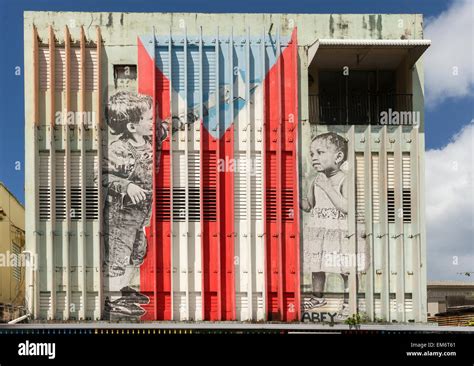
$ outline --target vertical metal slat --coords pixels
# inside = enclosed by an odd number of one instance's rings
[[[349,170],[350,172],[348,182],[348,210],[347,214],[348,220],[348,236],[349,246],[351,254],[356,255],[356,237],[355,192],[355,171],[356,169],[355,148],[354,144],[355,140],[355,135],[354,126],[349,127],[348,140],[348,160],[351,165]],[[349,290],[349,310],[351,314],[356,313],[358,305],[357,302],[358,294],[357,277],[357,261],[350,271],[348,280]]]
[[[47,236],[47,254],[48,258],[47,265],[47,270],[49,277],[49,282],[47,287],[50,291],[50,305],[48,319],[55,319],[56,309],[55,266],[54,252],[53,250],[54,246],[55,226],[56,219],[55,218],[56,212],[55,207],[56,203],[55,170],[55,151],[56,147],[55,140],[55,71],[55,38],[52,26],[49,26],[49,52],[50,64],[49,70],[50,74],[49,93],[50,114],[49,135],[50,159],[50,184],[51,216]]]
[[[266,126],[265,91],[266,69],[266,35],[265,24],[262,30],[262,61],[261,65],[262,71],[262,140],[262,185],[263,219],[263,229],[261,234],[263,235],[263,245],[264,249],[263,253],[264,261],[264,287],[262,292],[263,300],[263,320],[267,320],[268,312],[268,306],[269,306],[267,293],[268,293],[269,282],[267,268],[268,264],[267,255],[267,247],[266,243],[268,239],[268,235],[266,232],[266,192],[266,148]]]
[[[185,252],[185,263],[186,285],[186,314],[185,319],[189,320],[190,299],[189,292],[189,280],[190,282],[189,273],[189,168],[189,126],[187,122],[188,110],[188,66],[187,68],[188,60],[188,49],[187,28],[185,24],[184,33],[184,93],[185,111],[184,115],[185,121],[185,159],[184,157],[185,165],[185,180],[184,178],[185,186],[185,234],[184,234],[186,243]]]
[[[172,60],[173,44],[171,27],[169,30],[168,61],[169,67],[169,94],[170,112],[168,128],[169,149],[170,189],[170,265],[171,269],[170,276],[171,286],[170,290],[171,306],[171,320],[175,320],[174,307],[174,270],[175,266],[174,259],[174,236],[173,223],[174,219],[173,202],[173,185],[174,187],[173,178],[173,135],[172,137],[173,129],[172,125],[173,123],[173,97]]]
[[[201,231],[200,235],[201,261],[201,266],[203,269],[204,256],[205,251],[204,247],[205,243],[204,236],[204,164],[204,147],[203,143],[204,139],[203,122],[204,122],[203,111],[203,52],[202,27],[200,26],[199,43],[199,58],[200,62],[199,73],[199,89],[200,93],[199,97],[200,135],[200,211],[200,225]],[[201,315],[202,319],[205,319],[205,307],[206,309],[205,300],[205,271],[201,270]]]
[[[71,274],[70,262],[70,240],[71,218],[71,164],[71,158],[69,130],[67,114],[70,110],[71,88],[71,77],[70,73],[71,69],[71,58],[70,35],[67,26],[65,26],[64,31],[65,53],[65,67],[62,71],[65,79],[65,98],[66,100],[64,112],[66,112],[66,116],[63,116],[64,126],[62,126],[65,136],[65,158],[66,176],[65,187],[66,195],[65,199],[66,205],[66,218],[63,227],[64,231],[62,244],[63,248],[63,266],[65,267],[66,305],[64,318],[69,320],[70,314],[71,293],[70,272]]]
[[[153,167],[152,172],[153,172],[152,200],[152,204],[155,205],[154,211],[156,212],[156,199],[157,181],[156,170],[157,162],[156,158],[157,146],[156,135],[157,137],[156,126],[156,107],[157,105],[156,100],[157,96],[156,83],[156,46],[155,29],[153,25],[152,60],[152,105],[153,141],[152,147],[153,149]],[[152,225],[153,239],[153,252],[154,256],[153,260],[154,278],[153,284],[154,300],[153,308],[154,314],[154,319],[158,321],[158,253],[157,222],[157,218],[153,217]]]
[[[251,320],[253,316],[253,277],[254,279],[252,264],[253,263],[252,256],[252,216],[251,209],[252,205],[251,200],[251,177],[249,169],[251,162],[251,114],[250,108],[251,104],[250,99],[250,27],[247,28],[245,63],[246,85],[245,89],[246,111],[246,124],[245,128],[246,132],[246,198],[246,214],[247,218],[246,223],[246,229],[247,261],[248,283],[247,294],[248,302],[248,320]]]
[[[282,57],[280,34],[280,27],[278,26],[276,37],[277,46],[277,55],[276,59],[277,65],[277,86],[278,96],[277,100],[278,106],[278,116],[277,139],[278,148],[276,154],[276,173],[277,185],[276,189],[277,225],[278,261],[279,265],[278,266],[278,295],[279,311],[282,321],[286,318],[284,302],[284,282],[283,245],[282,234],[283,236],[282,223],[282,175],[283,163],[282,152],[284,148],[284,142],[282,136],[283,122],[282,117],[282,90],[281,92],[282,82],[281,57]]]
[[[401,125],[396,128],[396,140],[399,142],[395,144],[394,158],[395,170],[394,178],[395,182],[394,190],[395,196],[395,234],[393,237],[396,247],[396,252],[397,264],[396,268],[397,276],[396,292],[397,314],[397,322],[404,322],[406,317],[405,308],[405,275],[404,240],[403,219],[404,215],[403,211],[402,192],[402,155],[401,146],[402,142]]]
[[[380,229],[381,233],[379,233],[380,244],[382,245],[382,280],[381,299],[382,317],[387,321],[391,321],[390,304],[390,257],[388,233],[388,223],[387,200],[387,135],[386,126],[383,126],[381,133],[381,143],[379,157],[379,166],[380,214]]]
[[[101,268],[103,261],[103,257],[101,248],[103,247],[103,235],[102,228],[104,223],[103,216],[103,212],[101,208],[101,202],[103,202],[102,173],[102,126],[103,128],[102,119],[102,40],[100,28],[98,25],[96,28],[96,42],[97,64],[97,75],[96,98],[97,110],[95,111],[96,115],[96,124],[94,127],[97,134],[97,158],[98,162],[97,177],[98,200],[99,204],[98,217],[98,230],[94,234],[98,239],[99,245],[94,245],[94,257],[98,262],[99,267],[97,270],[99,274],[97,275],[98,283],[96,284],[98,293],[98,299],[99,309],[95,311],[97,318],[102,319],[102,305],[104,301],[104,297],[103,280]]]
[[[373,235],[374,229],[373,225],[372,204],[373,197],[372,192],[372,156],[371,127],[370,125],[366,127],[365,136],[364,164],[365,168],[364,172],[365,176],[364,183],[365,211],[365,240],[368,244],[369,252],[365,254],[366,268],[367,268],[366,273],[365,301],[366,311],[371,321],[373,321],[375,317],[374,300],[374,285],[375,287],[374,274],[375,269],[374,266],[374,244]]]

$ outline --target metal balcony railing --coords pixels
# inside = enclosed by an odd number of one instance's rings
[[[341,96],[325,94],[309,95],[309,115],[311,123],[328,124],[380,124],[381,112],[409,112],[413,111],[412,98],[412,94],[370,93],[372,94],[350,94],[345,96]]]

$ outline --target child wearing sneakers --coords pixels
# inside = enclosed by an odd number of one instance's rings
[[[103,184],[106,189],[105,195],[106,199],[104,211],[105,235],[105,245],[104,268],[105,276],[112,278],[119,278],[120,285],[115,289],[122,291],[122,298],[113,302],[106,300],[106,310],[121,312],[124,316],[128,312],[132,315],[142,316],[144,311],[135,304],[147,304],[148,298],[129,287],[129,280],[125,274],[127,267],[139,267],[143,261],[147,250],[146,239],[144,233],[144,228],[149,225],[152,206],[152,170],[153,152],[152,146],[153,124],[153,104],[151,96],[122,91],[111,96],[106,111],[106,118],[113,135],[119,135],[117,139],[104,148]],[[161,125],[157,129],[157,142],[161,143],[164,138],[164,130]],[[157,161],[160,161],[159,155],[161,148],[157,146]]]
[[[301,208],[306,212],[310,212],[312,221],[308,227],[309,233],[308,244],[304,249],[303,269],[305,273],[311,273],[313,296],[303,302],[303,310],[309,310],[325,305],[326,301],[323,295],[326,279],[326,273],[335,273],[341,276],[344,284],[345,291],[343,305],[339,313],[347,313],[348,309],[348,296],[347,298],[349,268],[344,266],[344,261],[340,259],[349,253],[347,233],[347,188],[346,173],[340,168],[347,158],[347,143],[344,138],[332,132],[316,135],[312,140],[310,152],[313,167],[318,173],[312,183],[306,197],[302,199]]]
[[[147,225],[151,214],[152,164],[152,100],[149,96],[133,94],[128,92],[119,92],[111,97],[106,111],[108,124],[114,135],[120,135],[118,139],[111,143],[104,152],[103,184],[107,189],[105,211],[106,237],[105,274],[110,277],[122,276],[125,272],[125,267],[130,264],[138,265],[142,262],[146,252],[146,242],[144,237],[143,228]]]

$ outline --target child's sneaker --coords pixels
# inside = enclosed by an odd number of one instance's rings
[[[104,311],[106,316],[109,320],[110,318],[120,316],[118,317],[142,316],[146,311],[134,304],[130,304],[121,300],[121,299],[115,301],[111,301],[107,298],[105,301]]]
[[[121,289],[122,298],[119,300],[122,300],[128,303],[135,304],[147,304],[151,303],[149,297],[137,291],[131,287],[127,286]]]
[[[304,300],[302,306],[304,311],[312,310],[312,309],[320,307],[325,305],[328,302],[323,298],[311,297],[311,298]]]

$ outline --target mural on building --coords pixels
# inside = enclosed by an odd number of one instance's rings
[[[108,130],[103,142],[103,185],[105,189],[104,218],[105,231],[104,244],[105,302],[104,306],[105,318],[111,319],[127,317],[148,320],[158,316],[169,317],[170,296],[167,288],[170,281],[170,241],[166,234],[171,228],[170,217],[158,217],[153,210],[153,188],[162,195],[157,207],[163,204],[169,183],[163,172],[169,172],[169,142],[166,135],[186,131],[186,125],[201,124],[202,156],[217,156],[214,149],[219,149],[222,160],[234,159],[233,154],[213,142],[231,139],[234,133],[234,122],[247,119],[247,108],[260,119],[263,112],[258,111],[251,101],[263,109],[263,96],[268,86],[276,83],[278,54],[270,39],[267,49],[263,50],[259,39],[253,40],[248,49],[242,46],[243,36],[234,39],[236,46],[231,48],[225,41],[221,43],[220,57],[224,58],[223,65],[229,65],[229,58],[234,66],[218,68],[216,50],[211,39],[204,38],[203,55],[202,84],[198,83],[199,47],[193,44],[188,47],[189,64],[193,62],[193,78],[189,77],[187,89],[184,82],[185,48],[177,45],[171,54],[177,58],[171,75],[168,64],[169,48],[161,45],[165,38],[155,38],[156,49],[150,48],[154,41],[149,37],[138,37],[138,82],[130,87],[116,87],[108,101],[106,111]],[[213,278],[206,289],[197,291],[195,296],[203,296],[210,317],[218,317],[213,298],[220,284],[210,268],[218,263],[218,251],[209,247],[203,255],[209,255],[204,271]],[[230,190],[234,185],[231,171],[221,171],[221,184]],[[188,188],[192,192],[199,192],[199,185],[190,182],[187,187],[181,185],[172,187],[178,193]],[[156,153],[153,155],[153,110],[154,106],[156,122]],[[293,116],[292,99],[283,103],[284,112]],[[177,198],[172,209],[174,215],[187,213],[179,206],[180,202]],[[213,231],[219,232],[220,222],[207,216]],[[272,115],[271,121],[276,123],[278,110],[276,104],[267,112]],[[271,70],[268,75],[262,67],[264,51]],[[212,163],[208,163],[202,175],[214,175]],[[293,74],[295,64],[289,62],[284,72]],[[201,309],[192,304],[195,314],[189,316],[200,318]],[[185,307],[184,299],[176,297],[181,312]],[[210,242],[218,235],[204,234],[205,240]],[[226,295],[226,302],[233,301],[234,294],[229,291]],[[226,218],[226,225],[233,225],[234,217]],[[234,241],[226,243],[229,251],[234,249]],[[262,60],[250,63],[250,54]],[[212,187],[207,186],[204,195],[212,194]],[[169,208],[160,206],[159,211],[162,215]],[[163,315],[154,315],[153,309],[158,312],[165,311]],[[289,41],[286,36],[282,43],[286,47]],[[215,245],[221,245],[221,240],[217,239]],[[164,285],[153,286],[154,281]],[[169,89],[170,78],[174,82]],[[286,57],[295,55],[285,52]],[[153,171],[154,158],[157,166]],[[233,261],[226,265],[234,267]],[[204,199],[216,200],[210,196]],[[233,273],[230,269],[223,273]]]
[[[78,25],[70,28],[62,13],[25,12],[25,122],[27,179],[26,196],[26,249],[39,256],[39,272],[26,272],[27,303],[34,320],[94,320],[126,317],[144,321],[306,321],[303,311],[314,321],[328,320],[327,314],[346,316],[348,303],[351,313],[366,313],[370,320],[424,321],[426,288],[425,241],[422,187],[424,130],[406,126],[376,126],[380,110],[423,106],[423,91],[419,82],[423,64],[417,61],[430,42],[422,39],[422,19],[418,14],[401,16],[406,24],[415,24],[417,30],[404,39],[408,28],[385,27],[377,37],[363,29],[336,29],[328,40],[321,24],[329,24],[333,15],[290,14],[196,14],[73,13]],[[338,54],[353,55],[370,48],[378,51],[345,76],[337,71],[344,62]],[[363,24],[367,14],[339,14],[349,24]],[[395,24],[401,15],[380,15],[386,25]]]
[[[105,301],[105,312],[107,317],[120,316],[141,317],[145,312],[139,304],[149,304],[148,297],[134,290],[136,271],[143,262],[147,251],[147,244],[145,236],[145,229],[149,224],[151,212],[152,168],[152,138],[153,128],[152,97],[121,90],[110,97],[106,110],[106,118],[109,129],[109,138],[103,154],[103,184],[105,188],[105,204],[104,208],[105,240],[104,271],[108,284],[110,293],[120,291],[120,297],[112,301],[108,296]],[[158,136],[157,141],[162,141],[167,131],[161,127],[156,129]]]
[[[325,296],[325,292],[340,292],[342,284],[343,296],[337,307],[337,318],[342,319],[348,316],[348,280],[350,269],[350,250],[349,246],[347,218],[348,205],[347,201],[348,145],[344,137],[334,132],[317,133],[314,131],[308,152],[309,156],[307,160],[311,167],[303,183],[306,188],[303,192],[300,204],[303,214],[304,223],[302,257],[303,283],[302,312],[316,312],[327,307],[328,301]]]

